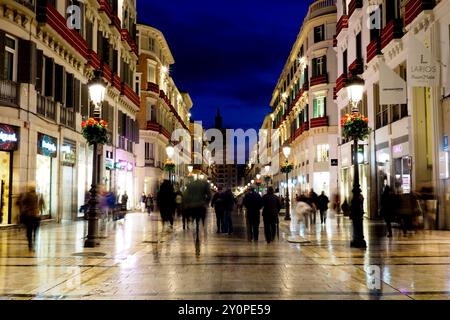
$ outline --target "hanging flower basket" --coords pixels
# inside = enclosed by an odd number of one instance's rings
[[[81,125],[82,127],[82,133],[84,137],[91,146],[95,143],[100,144],[104,144],[108,143],[107,126],[107,122],[103,120],[98,121],[94,118],[90,118],[86,121],[83,121]]]
[[[164,167],[164,170],[167,172],[173,172],[175,169],[175,164],[171,162],[167,162]]]
[[[359,140],[363,140],[369,136],[370,130],[368,126],[368,118],[365,117],[358,113],[354,114],[346,114],[341,120],[341,126],[343,129],[343,134],[345,138],[350,138]]]
[[[290,173],[293,169],[293,165],[291,164],[286,164],[281,167],[281,172],[284,173]]]

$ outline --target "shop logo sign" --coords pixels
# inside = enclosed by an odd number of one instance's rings
[[[2,132],[0,132],[0,142],[4,143],[9,142],[17,142],[17,138],[15,133],[9,134]]]
[[[74,30],[72,29],[80,30],[81,28],[81,8],[76,5],[72,5],[67,8],[66,12],[68,15],[67,22],[66,24],[69,29]]]
[[[40,133],[38,135],[38,153],[42,155],[52,157],[56,157],[57,155],[57,139]]]
[[[414,36],[410,36],[408,48],[407,62],[408,64],[408,70],[407,74],[408,78],[408,85],[412,87],[421,87],[425,86],[429,87],[433,87],[437,86],[439,78],[439,66],[437,60],[433,56],[429,49],[428,49]]]
[[[57,149],[55,145],[44,140],[42,142],[42,148],[46,149],[51,152],[56,152]]]

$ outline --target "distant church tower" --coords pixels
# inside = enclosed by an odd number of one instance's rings
[[[217,114],[215,118],[215,128],[220,129],[222,129],[223,123],[223,119],[220,113],[220,108],[217,109]]]

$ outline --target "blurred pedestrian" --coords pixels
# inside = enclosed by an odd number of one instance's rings
[[[28,244],[29,250],[34,250],[33,243],[36,239],[36,235],[39,227],[40,221],[40,213],[42,209],[45,205],[43,198],[38,196],[35,187],[29,187],[28,191],[20,195],[17,201],[17,205],[19,206],[20,210],[20,222],[25,225],[26,229],[26,233]]]
[[[140,198],[140,200],[141,212],[144,213],[146,208],[146,199],[147,197],[145,193],[143,191]]]
[[[180,190],[179,189],[176,193],[175,201],[176,203],[176,209],[177,217],[181,217],[183,212],[183,199],[182,194]]]
[[[243,200],[243,205],[246,209],[247,230],[248,234],[248,240],[250,241],[255,240],[253,241],[258,241],[259,234],[260,218],[260,211],[262,207],[263,203],[262,202],[262,198],[259,193],[255,192],[255,188],[251,187],[249,192],[245,196]]]
[[[183,194],[184,204],[184,210],[187,216],[192,218],[196,223],[196,240],[199,240],[199,225],[201,220],[203,225],[205,228],[206,212],[211,200],[211,193],[210,184],[205,180],[196,180],[188,184],[186,189]]]
[[[235,203],[236,205],[236,200],[230,188],[229,188],[223,193],[222,197],[224,201],[224,220],[225,232],[229,234],[230,236],[233,232],[232,213],[234,209]]]
[[[281,202],[279,198],[275,195],[273,187],[269,187],[266,194],[262,198],[263,210],[262,214],[263,216],[265,236],[267,243],[274,241],[277,232],[278,216],[281,209]]]
[[[169,222],[169,228],[173,229],[173,217],[175,212],[176,206],[176,200],[175,202],[176,195],[174,191],[172,183],[168,180],[164,180],[160,187],[160,189],[157,195],[157,204],[159,208],[163,226],[163,230],[167,222]]]
[[[391,222],[393,221],[394,215],[393,206],[392,208],[393,202],[392,204],[393,200],[391,189],[388,184],[386,185],[381,196],[381,208],[380,212],[385,221],[387,229],[387,237],[392,237],[392,229]]]
[[[127,210],[128,196],[126,191],[125,191],[121,198],[121,210],[125,213]]]
[[[309,203],[313,210],[312,213],[313,222],[315,225],[316,221],[317,212],[318,206],[317,201],[318,195],[313,191],[315,190],[311,189],[309,195]]]
[[[148,214],[151,214],[152,210],[153,212],[154,203],[153,198],[151,194],[147,195],[146,199],[146,203],[145,203]]]
[[[224,223],[224,212],[225,210],[224,201],[222,197],[222,187],[219,187],[218,190],[214,195],[211,202],[211,206],[214,207],[216,217],[217,233],[221,233],[225,232]]]
[[[320,211],[320,215],[321,223],[324,224],[326,223],[327,214],[329,201],[328,197],[326,196],[324,191],[322,191],[320,196],[317,197],[317,207],[319,210]]]

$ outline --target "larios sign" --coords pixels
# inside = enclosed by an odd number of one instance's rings
[[[17,127],[4,124],[0,124],[0,151],[14,151],[18,149],[19,137],[19,128]]]
[[[57,158],[57,139],[40,133],[38,133],[38,153],[42,155],[55,158],[56,156]]]
[[[407,78],[408,86],[413,87],[433,87],[437,86],[440,74],[439,71],[439,64],[433,56],[429,49],[425,48],[423,44],[413,36],[411,36],[408,43],[408,48],[407,61],[408,67]]]

